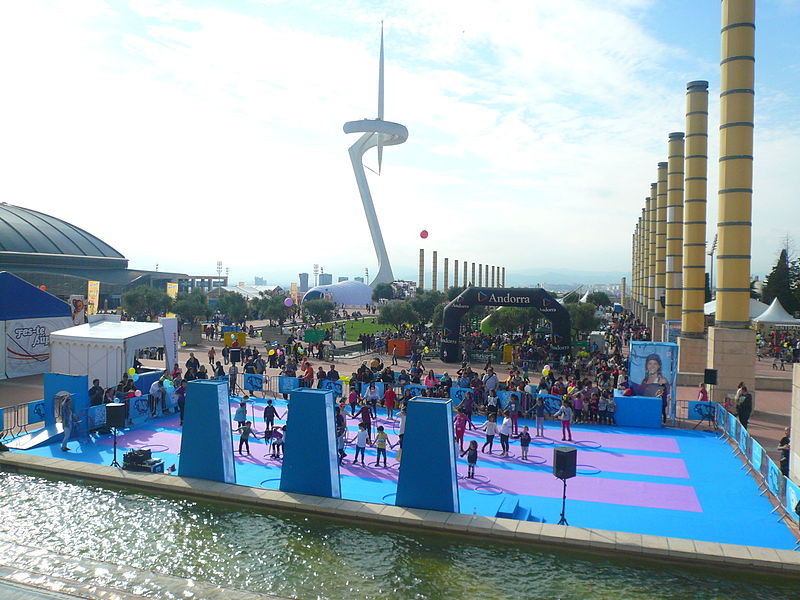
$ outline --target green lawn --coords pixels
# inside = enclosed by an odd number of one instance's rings
[[[353,341],[357,341],[359,335],[364,334],[371,334],[386,329],[388,325],[377,324],[375,321],[375,317],[368,317],[363,321],[350,321],[346,322],[346,330],[348,342]],[[327,324],[321,327],[325,329],[330,329],[332,325],[331,324]]]

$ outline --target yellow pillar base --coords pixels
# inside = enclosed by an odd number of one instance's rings
[[[664,317],[662,316],[654,315],[652,318],[651,333],[652,331],[652,341],[660,342],[664,340]]]
[[[717,370],[717,386],[711,386],[711,399],[720,402],[724,402],[726,395],[734,396],[738,383],[742,381],[753,395],[755,405],[755,332],[750,329],[735,329],[716,327],[710,327],[708,333],[707,368]]]
[[[682,336],[678,338],[679,354],[679,373],[704,373],[707,362],[707,341],[703,338],[691,338]]]
[[[791,406],[791,428],[796,437],[800,431],[800,363],[795,363],[793,367],[792,401]],[[790,479],[796,484],[800,485],[800,444],[796,443],[791,445],[790,460]]]

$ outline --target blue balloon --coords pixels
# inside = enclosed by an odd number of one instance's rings
[[[135,373],[131,377],[134,382],[138,381],[139,377],[139,375]]]

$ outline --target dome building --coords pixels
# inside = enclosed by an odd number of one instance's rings
[[[373,303],[372,296],[373,291],[371,287],[365,283],[353,280],[346,280],[333,284],[316,286],[308,290],[303,297],[301,301],[326,298],[338,305],[353,306],[362,306]]]
[[[87,282],[91,280],[100,281],[100,303],[107,301],[110,308],[118,306],[120,295],[130,288],[145,283],[164,290],[168,281],[177,282],[188,279],[186,274],[128,269],[128,259],[106,242],[76,226],[55,217],[22,207],[0,203],[0,271],[7,271],[36,286],[45,285],[49,293],[65,299],[73,294],[86,296]]]

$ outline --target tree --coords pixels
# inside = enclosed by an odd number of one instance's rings
[[[611,306],[612,303],[608,295],[604,292],[600,291],[596,291],[589,294],[587,298],[587,301],[598,306]]]
[[[378,283],[374,289],[372,294],[372,298],[373,302],[377,302],[382,299],[391,300],[394,296],[394,290],[393,286],[389,283]]]
[[[122,304],[124,309],[128,314],[137,318],[142,318],[151,319],[159,315],[168,311],[172,305],[172,299],[164,292],[147,285],[142,285],[131,289],[122,295]]]
[[[379,307],[377,323],[389,325],[393,327],[399,331],[403,325],[412,325],[419,322],[420,317],[412,307],[410,301],[401,301],[399,302],[390,302]]]
[[[797,291],[798,281],[792,281],[794,277],[792,271],[786,248],[781,250],[777,263],[765,280],[762,290],[762,296],[765,303],[770,304],[776,296],[779,301],[788,312],[793,313],[800,308],[800,303],[798,303]]]
[[[446,295],[447,303],[453,300],[467,288],[463,287],[452,287],[447,290]]]
[[[312,320],[315,325],[320,322],[326,322],[332,320],[335,307],[334,303],[328,300],[322,299],[305,300],[302,305],[303,310]]]
[[[270,296],[262,292],[262,298],[257,299],[258,305],[258,309],[261,317],[278,322],[280,327],[289,318],[292,309],[285,305],[286,296]]]
[[[202,289],[196,288],[188,293],[179,293],[176,299],[173,310],[183,321],[193,324],[201,317],[207,318],[211,312],[207,302],[207,295]]]
[[[538,320],[545,318],[536,308],[528,307],[502,307],[497,310],[491,312],[487,321],[488,325],[497,330],[504,332],[514,332],[518,330],[535,330]]]
[[[217,307],[227,318],[234,322],[239,322],[244,320],[248,313],[248,306],[247,301],[243,295],[237,292],[232,292],[221,290],[218,302]]]
[[[426,323],[431,322],[435,307],[443,302],[445,297],[443,293],[437,291],[429,290],[419,292],[412,298],[408,300],[412,309],[416,312],[421,322]]]
[[[562,300],[563,304],[578,303],[580,299],[580,295],[576,291],[572,291],[563,296]]]
[[[571,328],[576,331],[581,332],[588,332],[592,331],[598,326],[600,319],[595,316],[597,308],[594,304],[588,303],[574,303],[566,304],[565,308],[569,311],[571,320]]]

